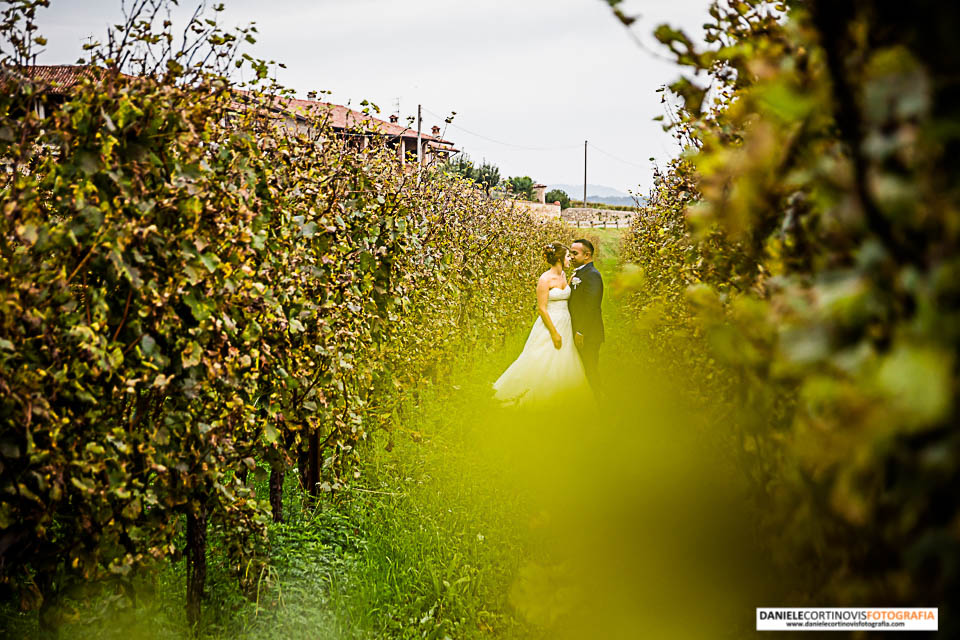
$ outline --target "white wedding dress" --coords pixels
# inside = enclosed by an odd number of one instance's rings
[[[555,348],[549,331],[544,324],[542,318],[538,316],[531,330],[522,352],[494,384],[494,398],[504,405],[527,408],[546,408],[558,395],[563,394],[571,401],[593,399],[579,354],[574,342],[571,319],[568,303],[572,290],[568,284],[564,289],[551,288],[548,293],[547,311],[562,339],[561,349]]]

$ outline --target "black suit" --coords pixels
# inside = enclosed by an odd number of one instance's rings
[[[578,269],[572,276],[580,281],[574,288],[568,304],[574,333],[582,333],[583,343],[579,350],[589,382],[596,390],[599,349],[604,340],[604,329],[601,311],[603,292],[603,283],[601,275],[592,262]]]

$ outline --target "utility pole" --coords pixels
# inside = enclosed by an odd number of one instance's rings
[[[422,105],[418,104],[417,127],[417,157],[418,167],[417,171],[418,179],[419,180],[423,164],[422,153],[422,142],[421,138],[422,120]]]
[[[586,208],[587,198],[587,151],[588,141],[585,140],[584,147],[584,179],[583,202],[583,207]]]

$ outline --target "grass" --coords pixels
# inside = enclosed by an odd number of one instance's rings
[[[536,637],[539,633],[509,602],[518,569],[531,557],[530,515],[522,493],[515,490],[495,456],[485,455],[484,436],[498,412],[491,406],[489,385],[521,349],[526,331],[516,334],[499,353],[466,356],[449,381],[421,390],[418,403],[405,406],[403,422],[390,434],[376,434],[362,455],[361,478],[331,504],[311,514],[301,504],[287,510],[288,525],[276,526],[271,533],[276,580],[262,614],[244,628],[242,637],[259,638],[446,638]]]
[[[527,329],[517,332],[498,353],[465,354],[451,380],[420,390],[417,404],[409,401],[393,434],[377,433],[363,453],[359,479],[348,490],[315,504],[303,498],[289,473],[285,490],[285,523],[270,525],[270,569],[253,601],[242,595],[228,569],[219,562],[215,539],[211,538],[208,585],[201,636],[208,638],[427,638],[515,637],[536,635],[535,630],[515,612],[508,599],[515,574],[528,556],[529,519],[524,516],[522,501],[492,460],[477,454],[491,411],[489,385],[521,350]],[[162,640],[190,637],[183,610],[185,575],[182,561],[136,580],[137,602],[133,604],[112,589],[77,592],[65,601],[60,637],[83,639]],[[3,610],[0,626],[6,637],[37,637],[35,617]],[[256,487],[265,496],[266,485]]]
[[[448,379],[423,388],[407,402],[393,431],[376,433],[365,445],[359,477],[348,489],[315,504],[303,498],[290,476],[285,489],[285,523],[270,526],[270,567],[253,599],[242,595],[212,540],[207,597],[200,636],[211,639],[524,638],[735,638],[754,634],[754,608],[783,590],[757,542],[756,522],[765,515],[750,506],[734,464],[740,443],[725,416],[711,416],[691,405],[687,391],[698,389],[695,372],[661,366],[618,303],[615,271],[619,230],[583,230],[598,248],[598,265],[608,285],[603,307],[608,340],[601,351],[602,403],[595,415],[560,402],[558,415],[518,415],[497,410],[490,402],[490,384],[520,352],[530,327],[521,327],[497,352],[467,352]],[[135,605],[111,588],[74,593],[60,635],[70,639],[169,640],[191,637],[185,623],[183,563],[138,578]],[[0,607],[0,637],[37,637],[36,619]],[[711,396],[699,406],[724,406]]]
[[[609,336],[600,361],[609,374],[608,402],[631,410],[602,419],[577,415],[576,407],[564,407],[561,416],[515,416],[498,411],[490,402],[490,384],[520,352],[529,328],[523,327],[496,353],[466,353],[450,379],[420,390],[416,404],[410,399],[392,433],[379,433],[367,443],[359,478],[348,490],[315,505],[301,497],[290,476],[285,491],[285,523],[271,525],[270,569],[253,600],[244,597],[212,548],[209,587],[201,636],[208,638],[334,638],[557,638],[563,628],[573,637],[611,637],[642,624],[658,622],[637,612],[636,602],[660,602],[659,590],[674,596],[711,588],[697,566],[683,579],[690,548],[714,548],[694,534],[700,522],[677,520],[678,499],[686,499],[685,478],[697,478],[698,459],[689,458],[680,420],[653,376],[630,368],[638,346],[617,309],[612,284],[619,230],[589,230],[598,248],[598,264],[610,288],[603,307]],[[161,640],[190,637],[183,615],[183,563],[139,580],[140,597],[135,607],[110,592],[85,598],[62,628],[62,637]],[[29,637],[36,632],[26,620],[8,612],[2,623],[8,637]],[[638,405],[649,415],[636,415]]]
[[[442,385],[425,394],[417,407],[409,407],[403,428],[394,434],[395,445],[389,452],[381,437],[364,457],[364,487],[355,489],[347,504],[365,540],[365,548],[352,576],[354,588],[339,603],[351,620],[374,637],[418,638],[535,637],[545,633],[517,610],[518,577],[534,558],[544,560],[537,520],[539,512],[511,470],[504,470],[504,457],[490,445],[490,434],[503,430],[505,419],[489,403],[489,386],[520,351],[529,329],[523,326],[499,353],[467,357],[450,387]],[[610,276],[620,231],[595,229],[590,235],[600,240],[601,268]]]

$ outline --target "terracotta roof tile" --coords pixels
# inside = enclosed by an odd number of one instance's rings
[[[392,123],[344,106],[318,101],[287,98],[277,98],[277,102],[282,102],[285,109],[295,114],[314,115],[329,112],[331,120],[331,125],[335,128],[344,129],[365,125],[377,128],[385,134],[391,136],[398,136],[408,138],[416,138],[416,130],[396,123]],[[425,140],[439,142],[447,142],[438,137],[422,132],[420,137]]]
[[[330,123],[335,129],[346,129],[354,127],[375,128],[387,135],[393,137],[416,138],[416,131],[408,127],[386,121],[340,105],[318,101],[278,97],[274,101],[279,108],[294,115],[309,116],[321,115],[329,113]],[[49,83],[51,92],[57,94],[67,93],[84,78],[93,78],[99,69],[88,65],[35,65],[24,68],[24,74],[33,79]],[[421,133],[421,138],[426,141],[453,146],[450,142],[426,133]],[[249,93],[244,91],[237,91],[241,94]]]
[[[62,94],[66,93],[84,78],[95,78],[97,72],[103,72],[107,70],[87,65],[35,65],[22,68],[23,73],[29,78],[50,84],[50,92],[57,94]]]

